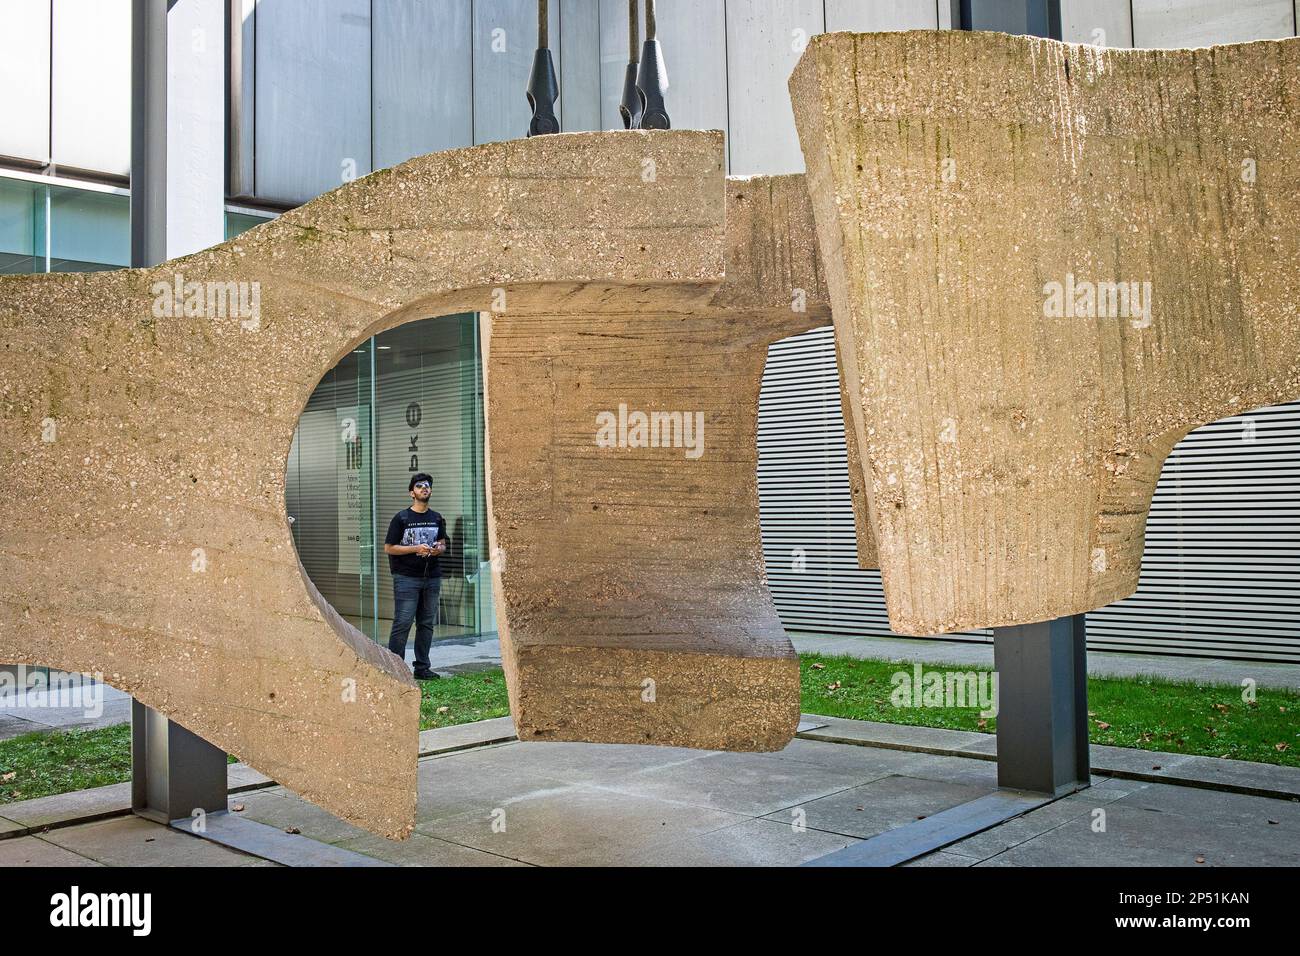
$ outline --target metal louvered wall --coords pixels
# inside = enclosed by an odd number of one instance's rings
[[[1149,516],[1140,587],[1135,596],[1088,615],[1088,641],[1090,649],[1300,662],[1300,401],[1212,423],[1189,434],[1167,458]],[[770,346],[760,401],[758,435],[760,513],[769,584],[783,623],[789,630],[894,637],[888,625],[879,573],[858,569],[832,329],[826,326]],[[947,640],[991,641],[988,630],[944,635]]]

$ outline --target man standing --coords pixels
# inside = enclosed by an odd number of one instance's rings
[[[383,549],[388,556],[394,591],[394,614],[388,649],[404,660],[406,644],[412,620],[416,625],[414,677],[419,680],[437,679],[438,675],[432,671],[429,657],[440,592],[440,575],[439,558],[450,546],[444,518],[428,506],[432,485],[432,476],[421,472],[412,476],[408,488],[412,502],[411,507],[398,512],[391,520]]]

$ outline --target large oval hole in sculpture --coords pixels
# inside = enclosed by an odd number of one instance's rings
[[[437,560],[440,583],[433,630],[435,669],[465,665],[499,656],[492,600],[483,462],[484,442],[483,392],[477,315],[470,313],[427,318],[400,326],[363,342],[320,381],[302,413],[289,454],[286,478],[286,506],[298,555],[313,584],[342,616],[373,640],[388,645],[395,612],[393,576],[383,545],[393,516],[411,506],[409,482],[420,471],[432,477],[428,507],[444,516],[451,548]],[[413,661],[419,622],[409,630],[405,657]]]

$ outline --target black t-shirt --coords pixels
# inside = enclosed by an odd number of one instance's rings
[[[410,546],[424,543],[433,546],[440,539],[450,544],[446,529],[445,518],[431,508],[420,514],[408,508],[397,513],[390,523],[385,540],[385,544]],[[417,554],[390,555],[388,557],[391,574],[415,577],[440,577],[439,556],[422,557]]]

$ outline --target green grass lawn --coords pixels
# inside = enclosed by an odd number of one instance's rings
[[[1155,679],[1089,679],[1090,736],[1093,743],[1300,766],[1300,694],[1260,689],[1254,703],[1244,703],[1240,687],[1207,687]],[[126,781],[130,776],[130,726],[124,724],[95,730],[34,733],[0,742],[0,804]],[[994,732],[997,718],[981,718],[978,707],[895,707],[891,702],[896,672],[913,673],[911,664],[804,654],[802,658],[802,711],[824,715],[913,725]],[[508,705],[503,672],[497,669],[421,683],[420,729],[429,729],[508,715]],[[949,671],[988,671],[984,668],[951,666]]]
[[[116,783],[131,779],[131,727],[128,723],[92,730],[35,732],[0,742],[0,804]]]
[[[1146,678],[1090,678],[1087,685],[1091,743],[1300,766],[1300,696],[1293,692],[1258,689],[1254,703],[1243,702],[1241,687],[1198,685]],[[979,707],[895,707],[890,699],[896,688],[892,676],[902,671],[912,677],[913,664],[816,655],[801,656],[802,710],[807,713],[884,722],[987,732],[996,731],[996,718],[981,718]],[[991,670],[964,665],[926,665],[924,672]]]
[[[505,716],[509,715],[509,709],[504,674],[500,668],[421,683],[420,729],[422,730]]]

